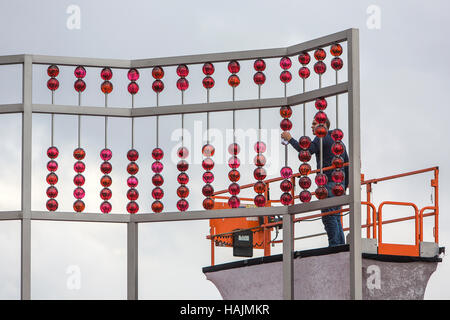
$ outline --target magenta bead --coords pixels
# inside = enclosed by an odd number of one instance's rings
[[[47,163],[47,167],[48,171],[53,172],[55,172],[58,168],[58,163],[56,161],[52,160],[51,160]]]
[[[163,169],[163,167],[164,167],[162,163],[158,161],[154,161],[151,167],[151,168],[154,173],[161,173]]]
[[[77,173],[81,173],[85,171],[85,164],[81,161],[77,161],[74,165],[74,169]]]
[[[230,61],[228,65],[228,69],[230,73],[238,73],[240,70],[240,65],[238,61],[234,60],[235,61]]]
[[[130,162],[127,166],[127,171],[130,175],[134,175],[138,173],[139,169],[139,166],[134,162]]]
[[[81,199],[85,197],[85,192],[83,188],[79,187],[78,187],[74,190],[73,194],[76,199]]]
[[[208,76],[212,75],[214,73],[215,69],[213,64],[209,62],[208,62],[204,64],[202,68],[203,73]]]
[[[311,179],[307,176],[303,176],[301,177],[300,177],[299,181],[299,185],[302,189],[306,189],[310,188],[311,184],[312,184]]]
[[[135,161],[139,158],[139,154],[137,150],[133,149],[130,149],[127,153],[127,159],[130,161]]]
[[[292,79],[292,74],[288,71],[286,70],[281,72],[280,77],[281,82],[285,83],[289,83]]]
[[[202,83],[204,87],[204,88],[209,89],[213,88],[215,84],[215,82],[213,78],[209,76],[208,76],[203,79]]]
[[[160,148],[154,148],[152,152],[152,155],[153,159],[157,160],[161,160],[163,158],[164,154],[163,150]]]
[[[189,167],[189,166],[188,162],[185,160],[181,160],[177,163],[177,167],[178,171],[182,171],[180,172],[187,171]]]
[[[298,58],[299,62],[303,65],[307,65],[310,61],[311,58],[309,54],[310,53],[304,52],[300,54]]]
[[[286,192],[290,192],[292,190],[293,186],[291,181],[287,179],[283,180],[280,184],[280,187],[281,191]]]
[[[58,194],[58,192],[57,188],[53,186],[49,186],[46,191],[47,196],[50,198],[56,198]]]
[[[280,200],[283,205],[289,205],[293,202],[293,198],[291,194],[291,193],[286,192],[281,195]]]
[[[335,129],[331,132],[331,136],[334,141],[340,141],[342,140],[344,135],[342,130],[340,129]]]
[[[238,208],[240,204],[240,199],[238,197],[234,196],[233,196],[228,199],[228,205],[232,208]]]
[[[237,183],[233,183],[229,185],[228,190],[231,195],[236,195],[240,193],[240,187]]]
[[[233,156],[229,158],[228,163],[229,167],[233,169],[237,169],[240,165],[240,161],[239,158],[235,157],[233,157]]]
[[[300,78],[305,79],[306,79],[310,76],[310,72],[309,68],[305,67],[301,67],[299,70],[299,74]]]
[[[164,192],[162,188],[158,187],[157,187],[152,190],[152,197],[157,200],[159,200],[163,198],[164,194]]]
[[[178,78],[176,85],[179,90],[184,91],[188,89],[189,85],[189,83],[187,79],[185,78],[180,78],[179,80]]]
[[[82,92],[86,89],[86,85],[85,81],[81,79],[77,79],[74,84],[74,89],[78,92]]]
[[[106,67],[102,69],[101,74],[100,74],[102,79],[106,81],[111,80],[111,79],[113,75],[112,70],[108,67]]]
[[[261,72],[265,70],[266,66],[266,65],[265,61],[261,59],[257,59],[254,63],[254,67],[255,71]]]
[[[332,176],[331,177],[333,182],[338,183],[343,183],[345,178],[345,175],[343,171],[339,169],[337,169],[332,172]]]
[[[291,168],[286,166],[284,167],[280,170],[280,172],[281,176],[286,179],[288,179],[292,177],[293,172]]]
[[[85,181],[85,177],[83,175],[79,174],[77,174],[74,178],[74,180],[73,181],[76,186],[80,186],[84,185]]]
[[[309,148],[311,144],[311,139],[307,136],[303,136],[299,138],[299,146],[303,149],[305,150]]]
[[[48,76],[52,77],[53,78],[57,76],[58,76],[59,72],[59,68],[55,65],[52,65],[48,67],[47,72]]]
[[[137,213],[139,209],[139,205],[134,201],[130,201],[127,205],[126,208],[128,213],[133,214]]]
[[[100,209],[102,213],[107,213],[111,212],[112,208],[111,204],[107,201],[105,201],[100,205]]]
[[[310,201],[312,197],[311,193],[309,191],[305,190],[304,190],[300,192],[299,197],[300,201],[303,202],[310,202]]]
[[[266,204],[266,197],[264,195],[260,194],[259,194],[255,196],[254,201],[255,205],[258,207],[264,207]]]
[[[133,82],[138,80],[139,78],[139,71],[137,69],[133,68],[128,71],[127,76],[130,81],[134,81]]]
[[[48,89],[52,90],[53,91],[57,90],[59,87],[59,81],[55,78],[51,78],[47,81],[47,85]]]
[[[260,141],[259,141],[255,143],[254,148],[255,152],[258,153],[262,153],[266,151],[266,144],[264,142]]]
[[[74,71],[74,73],[75,77],[80,79],[85,77],[86,75],[86,71],[84,67],[82,66],[78,66]]]
[[[134,94],[138,93],[139,89],[139,85],[137,83],[133,81],[134,82],[130,82],[127,88],[129,93],[132,94]]]
[[[212,183],[214,180],[214,174],[212,172],[208,171],[206,171],[205,173],[204,171],[202,178],[205,183]]]
[[[136,189],[132,188],[130,188],[127,192],[127,197],[129,200],[134,201],[138,199],[139,197],[139,193]]]
[[[326,69],[326,64],[324,62],[320,61],[319,61],[314,64],[314,70],[317,74],[321,75],[321,74],[325,73]]]
[[[105,161],[109,161],[112,157],[112,151],[110,149],[104,148],[106,149],[101,150],[100,155],[101,159]]]
[[[288,57],[283,57],[282,59],[281,57],[280,63],[280,67],[285,70],[289,69],[292,65],[292,62],[290,58]]]
[[[128,187],[133,188],[135,188],[138,184],[138,180],[135,176],[131,176],[127,179],[127,183]]]
[[[163,91],[164,87],[164,83],[160,80],[155,80],[152,85],[152,88],[154,92],[159,93]]]
[[[46,206],[47,210],[52,211],[56,211],[58,207],[58,202],[54,199],[49,199],[46,204]]]
[[[181,172],[177,177],[177,180],[179,184],[184,184],[184,185],[188,183],[189,181],[189,177],[185,172]]]
[[[49,147],[47,151],[47,156],[52,159],[53,159],[57,158],[59,154],[59,149],[58,151],[57,147],[53,146],[51,147]]]
[[[182,211],[186,211],[189,207],[189,203],[185,199],[181,199],[179,200],[178,200],[177,204],[177,208],[178,210],[184,212]]]
[[[103,188],[100,192],[100,196],[102,200],[107,200],[111,199],[112,195],[112,191],[108,188]]]
[[[255,72],[253,79],[255,84],[260,85],[264,84],[266,80],[266,77],[263,72],[257,72],[256,74]]]
[[[210,158],[205,158],[202,162],[202,166],[204,170],[210,171],[211,170],[214,168],[214,161]]]
[[[325,174],[321,173],[317,173],[315,179],[315,183],[319,186],[323,186],[327,184],[328,180],[327,176]]]
[[[186,64],[182,64],[177,67],[176,72],[179,77],[183,77],[183,78],[187,76],[189,73],[189,69]]]

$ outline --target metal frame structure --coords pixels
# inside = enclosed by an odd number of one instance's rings
[[[283,215],[283,299],[294,299],[293,268],[294,237],[293,220],[295,215],[334,206],[350,205],[350,299],[362,299],[361,225],[360,144],[360,102],[359,53],[359,29],[349,29],[286,48],[257,50],[148,59],[131,60],[61,57],[23,54],[25,55],[0,56],[0,65],[15,64],[23,64],[23,99],[21,104],[0,105],[0,114],[11,113],[22,113],[22,150],[21,211],[0,212],[0,220],[21,220],[21,299],[31,299],[31,220],[127,223],[127,299],[138,299],[138,223],[169,221],[194,220],[237,217],[255,217],[273,215]],[[174,212],[163,213],[115,214],[33,211],[31,207],[32,147],[32,114],[36,113],[118,117],[144,117],[162,115],[196,113],[278,107],[284,105],[292,106],[343,93],[348,93],[349,157],[350,161],[349,194],[308,203],[295,204],[290,206],[190,211],[186,213]],[[134,68],[150,68],[156,66],[171,66],[181,64],[198,64],[208,62],[221,62],[233,60],[244,60],[290,56],[345,41],[347,41],[348,81],[299,94],[281,98],[262,99],[166,106],[162,107],[124,108],[113,108],[36,104],[32,104],[32,64],[83,66],[87,67]]]

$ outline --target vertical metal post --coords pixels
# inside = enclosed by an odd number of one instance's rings
[[[138,224],[135,222],[128,222],[127,225],[127,300],[138,300]]]
[[[349,158],[350,162],[349,167],[349,175],[350,195],[351,199],[349,220],[350,232],[350,290],[351,300],[362,300],[362,268],[361,245],[361,186],[360,179],[361,175],[360,152],[360,82],[359,59],[359,29],[350,29],[348,36],[348,78],[349,83],[348,100],[349,145]]]
[[[283,215],[283,260],[282,264],[283,278],[283,300],[294,300],[294,280],[293,263],[294,241],[293,221],[294,215],[288,214]]]
[[[22,117],[22,170],[21,193],[21,206],[22,210],[21,229],[21,300],[31,300],[31,181],[32,159],[32,57],[25,54],[23,66],[23,94],[22,99],[24,111]]]

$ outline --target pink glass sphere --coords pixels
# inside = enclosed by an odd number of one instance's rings
[[[47,163],[47,167],[48,171],[53,172],[57,171],[58,167],[58,163],[56,161],[52,160],[51,160]]]
[[[304,52],[300,54],[298,58],[299,62],[303,65],[307,65],[310,61],[311,58],[309,54],[310,53]]]
[[[132,201],[136,201],[139,197],[139,191],[138,193],[137,189],[131,188],[127,191],[127,195],[126,193],[128,199]]]
[[[321,200],[322,199],[323,199],[327,198],[328,194],[328,190],[324,187],[322,186],[320,187],[315,190],[315,194],[317,198]]]
[[[318,111],[315,115],[314,117],[315,121],[319,123],[320,124],[324,124],[326,122],[327,118],[327,117],[326,113],[322,111]]]
[[[79,66],[74,70],[74,74],[76,78],[80,79],[85,77],[86,75],[86,71],[84,67],[83,66]]]
[[[139,89],[139,85],[135,82],[134,81],[130,82],[127,88],[129,93],[133,95],[134,94],[138,93]]]
[[[325,73],[326,69],[326,64],[324,62],[320,61],[319,61],[314,64],[314,70],[317,74],[321,75],[321,74]]]
[[[300,177],[299,181],[299,185],[302,189],[306,189],[310,188],[311,184],[312,184],[311,179],[307,176],[303,176],[301,177]]]
[[[281,72],[280,77],[281,82],[285,83],[289,83],[292,79],[292,74],[288,71],[286,70]]]
[[[305,202],[310,202],[310,201],[312,197],[311,193],[309,191],[305,190],[304,190],[300,192],[299,197],[300,201],[304,203]]]
[[[214,146],[210,145],[212,144],[207,144],[202,147],[202,154],[207,157],[209,157],[214,156],[215,150]]]
[[[163,198],[164,194],[164,192],[162,188],[158,187],[157,187],[152,190],[152,197],[157,200],[159,200]]]
[[[179,171],[183,172],[188,170],[189,166],[188,162],[185,160],[181,160],[177,163],[177,167],[178,171]]]
[[[152,155],[153,159],[157,160],[161,160],[163,158],[164,154],[163,150],[160,148],[154,148],[152,151]]]
[[[306,79],[310,76],[310,72],[309,68],[305,67],[301,67],[299,70],[299,74],[300,78],[305,79]]]
[[[315,59],[320,61],[325,59],[326,58],[326,54],[325,50],[321,49],[317,49],[314,53],[314,55]]]
[[[183,77],[183,78],[187,76],[188,76],[189,72],[189,68],[184,64],[182,64],[177,67],[176,72],[179,77]]]
[[[331,66],[334,70],[338,71],[338,70],[342,69],[343,65],[343,60],[341,59],[342,58],[337,57],[333,58],[331,62]]]
[[[208,76],[212,75],[214,73],[215,69],[213,64],[209,62],[208,62],[204,64],[202,68],[203,73]]]
[[[240,173],[239,171],[234,169],[235,170],[231,170],[228,174],[228,177],[230,181],[235,182],[239,181],[240,179]]]
[[[164,87],[164,83],[160,80],[155,80],[152,85],[152,90],[157,93],[159,93],[163,91]]]
[[[320,98],[315,101],[315,105],[316,109],[322,111],[326,109],[327,105],[327,100],[324,98]]]
[[[291,193],[286,192],[282,194],[280,198],[280,202],[284,205],[288,205],[292,204],[293,200],[293,195],[292,197]]]
[[[159,186],[163,185],[164,181],[163,177],[159,174],[155,174],[154,176],[153,174],[152,181],[153,185],[158,186]]]
[[[345,178],[345,174],[344,174],[343,170],[337,169],[333,171],[331,177],[333,182],[338,183],[343,183]]]
[[[57,188],[53,186],[49,186],[46,191],[47,196],[50,198],[56,198],[58,194],[58,192]]]
[[[47,149],[47,156],[52,159],[53,159],[57,158],[59,154],[59,149],[58,151],[57,147],[53,146]]]
[[[130,162],[127,166],[127,172],[131,175],[135,175],[137,174],[139,170],[139,166],[134,162]]]
[[[86,85],[85,81],[81,79],[77,79],[74,84],[74,89],[78,92],[82,92],[86,89]]]
[[[180,147],[179,149],[178,147],[177,153],[178,157],[182,159],[186,159],[189,155],[189,150],[185,147]]]
[[[255,71],[260,72],[264,71],[266,67],[266,64],[264,60],[262,59],[256,59],[254,63],[254,67]]]
[[[230,76],[229,76],[228,80],[228,84],[232,87],[236,87],[240,84],[240,80],[238,76],[234,74]]]
[[[230,208],[238,208],[240,204],[240,200],[239,198],[235,196],[231,196],[228,200],[228,204]]]
[[[238,143],[233,143],[229,145],[228,150],[229,154],[234,155],[238,155],[240,152],[240,147]]]
[[[73,153],[74,158],[78,160],[82,160],[84,159],[86,154],[83,148],[76,148]]]
[[[267,176],[267,172],[266,171],[263,167],[259,167],[255,169],[253,173],[255,179],[260,181],[264,180]]]
[[[207,76],[203,79],[202,83],[204,88],[209,89],[213,88],[215,84],[215,82],[213,78],[209,76]]]
[[[282,106],[280,109],[280,115],[284,118],[290,118],[292,115],[292,108],[289,106]]]
[[[46,202],[46,206],[47,210],[52,211],[56,211],[58,207],[58,202],[54,199],[50,199]]]
[[[100,155],[101,159],[105,161],[109,161],[112,157],[112,151],[109,149],[106,148],[101,150]]]
[[[283,70],[287,70],[288,69],[292,66],[292,62],[290,58],[288,57],[284,57],[280,59],[280,66]]]
[[[137,69],[133,68],[129,70],[127,74],[128,79],[133,82],[137,81],[139,78],[139,71]]]
[[[108,188],[103,188],[100,192],[100,196],[102,200],[107,200],[111,199],[112,195],[112,191]]]
[[[321,173],[317,173],[315,179],[315,181],[316,185],[321,186],[323,186],[327,184],[328,180],[327,176],[325,174]]]
[[[139,158],[139,154],[137,150],[133,149],[130,149],[127,153],[127,159],[130,161],[135,161]]]
[[[309,150],[301,150],[298,154],[298,159],[302,162],[306,162],[310,161],[311,157],[311,152],[310,154]]]
[[[180,184],[184,184],[184,185],[188,183],[189,182],[189,178],[188,174],[184,173],[186,172],[181,172],[177,177],[177,182]]]
[[[332,188],[331,190],[333,194],[333,195],[338,196],[340,196],[344,194],[345,192],[345,190],[342,184],[335,184]]]
[[[211,184],[205,184],[202,188],[202,193],[205,197],[209,197],[213,195],[214,191],[214,189]]]
[[[254,204],[258,207],[264,207],[266,204],[266,197],[264,195],[260,194],[259,194],[254,197]]]
[[[233,183],[229,185],[228,190],[231,195],[236,195],[240,193],[240,188],[239,184],[235,183]]]
[[[164,207],[162,202],[158,201],[154,201],[152,204],[152,211],[156,213],[158,213],[162,212],[162,211]]]
[[[106,81],[108,81],[112,79],[113,74],[111,68],[107,67],[106,67],[102,69],[100,74],[102,79]]]
[[[59,81],[55,78],[51,78],[47,81],[47,85],[48,89],[52,90],[53,91],[57,90],[59,87]]]
[[[139,209],[139,208],[138,204],[134,201],[130,201],[127,205],[126,208],[128,213],[133,214],[137,213]]]
[[[183,91],[187,90],[189,86],[189,82],[188,81],[186,78],[179,78],[177,81],[176,85],[179,90]]]
[[[345,149],[344,144],[340,141],[335,141],[337,142],[333,143],[331,150],[334,155],[338,156],[344,153]]]
[[[53,78],[57,76],[58,76],[59,72],[59,68],[55,65],[52,65],[48,67],[47,72],[48,76],[53,77]]]
[[[162,67],[158,66],[157,66],[152,69],[152,74],[153,78],[158,80],[162,79],[164,75],[164,71]]]
[[[311,139],[307,136],[303,136],[299,138],[299,144],[300,148],[305,149],[305,150],[309,148],[311,144]]]
[[[111,173],[112,169],[112,166],[110,162],[104,161],[106,162],[104,162],[100,165],[100,169],[103,174],[107,174]]]
[[[105,201],[100,205],[100,209],[102,213],[110,213],[112,209],[112,207],[110,203],[107,201]]]
[[[202,204],[203,204],[204,209],[209,210],[213,209],[214,207],[214,201],[213,199],[208,197],[204,199]]]
[[[74,168],[75,172],[80,173],[84,172],[86,167],[85,168],[85,164],[81,161],[77,161],[74,165]]]
[[[229,158],[228,163],[229,167],[233,169],[237,169],[240,165],[240,161],[238,157],[233,156]]]
[[[213,169],[214,167],[214,161],[210,158],[205,158],[202,162],[202,166],[204,170],[208,170],[209,171]]]
[[[85,192],[83,188],[82,187],[78,187],[74,190],[73,194],[76,199],[81,199],[85,197]]]
[[[292,177],[293,172],[291,168],[287,166],[283,167],[280,171],[280,174],[283,178],[288,179]]]
[[[187,210],[189,208],[189,204],[187,200],[183,199],[179,199],[181,200],[178,200],[177,205],[176,205],[178,210],[183,212]]]
[[[240,65],[238,61],[234,60],[229,62],[228,67],[229,72],[234,74],[239,72],[240,70]]]
[[[205,183],[212,183],[214,180],[214,174],[212,172],[208,171],[207,171],[203,173],[202,178]]]
[[[264,142],[260,141],[259,141],[255,143],[254,148],[255,152],[260,153],[262,153],[266,151],[266,144]]]
[[[266,80],[266,77],[264,73],[262,72],[257,72],[256,74],[255,72],[253,79],[255,84],[260,85],[264,84]]]
[[[128,187],[133,188],[137,187],[138,183],[138,179],[134,176],[130,176],[127,180],[127,183]]]
[[[344,135],[342,130],[340,129],[335,129],[331,132],[331,136],[334,141],[340,141],[342,140]]]
[[[280,184],[280,187],[281,191],[286,192],[290,192],[292,190],[293,186],[291,181],[287,179],[283,180]]]
[[[78,174],[74,177],[73,181],[76,186],[80,186],[84,185],[85,181],[85,177],[83,175],[79,174]]]
[[[292,129],[292,122],[288,119],[283,119],[280,123],[280,128],[284,131],[288,131]]]

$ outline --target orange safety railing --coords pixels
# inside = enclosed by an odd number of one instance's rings
[[[423,221],[424,217],[434,216],[434,222],[433,235],[435,243],[438,243],[438,229],[439,208],[438,204],[439,188],[438,183],[439,167],[433,167],[375,179],[365,180],[363,173],[361,176],[361,186],[366,186],[366,201],[361,201],[361,205],[367,206],[366,223],[360,226],[366,229],[366,238],[377,239],[378,245],[378,254],[384,254],[414,256],[420,256],[419,246],[423,239]],[[431,185],[434,189],[434,205],[422,207],[420,211],[416,204],[409,202],[385,201],[381,202],[378,208],[371,201],[372,185],[381,182],[433,171],[435,176],[431,181]],[[414,234],[415,243],[412,245],[383,243],[382,232],[383,225],[399,222],[413,219],[415,223]],[[270,244],[281,243],[283,240],[270,240],[270,231],[274,227],[281,225],[282,222],[269,222],[266,216],[263,223],[257,226],[246,229],[264,232],[264,239],[263,247],[265,256],[270,255]],[[414,208],[414,215],[390,220],[383,220],[383,207],[387,205],[394,206],[408,206]],[[318,218],[327,215],[339,213],[348,212],[350,208],[346,207],[339,210],[309,215],[295,218],[294,223],[310,219]],[[281,200],[270,200],[269,194],[270,184],[285,179],[281,177],[264,180],[267,186],[265,194],[267,201],[266,206],[272,206],[272,203],[277,203]],[[214,241],[216,237],[222,237],[226,235],[230,235],[236,231],[231,231],[219,234],[214,234],[211,229],[211,234],[206,237],[211,240],[211,264],[214,265]],[[228,190],[222,190],[214,193],[213,198],[218,199],[227,199],[230,197],[220,195],[228,193]],[[295,238],[295,240],[325,235],[327,233],[321,233]],[[291,179],[294,187],[295,185],[295,179],[302,175],[298,173],[293,175]],[[252,188],[255,184],[248,184],[241,186],[241,189]],[[249,201],[253,202],[253,198],[248,198],[242,197],[240,201]],[[291,190],[294,200],[300,198],[294,194],[295,188]],[[334,166],[323,168],[324,171],[334,169]],[[310,174],[319,172],[321,170],[313,170]],[[224,202],[223,209],[228,206]],[[343,228],[347,232],[350,228]],[[341,224],[344,220],[341,216]],[[423,213],[428,210],[432,212]],[[239,229],[240,232],[245,229]],[[347,166],[348,162],[343,165]]]

